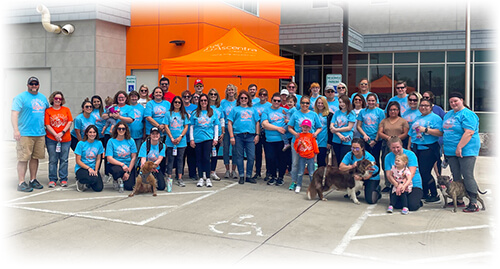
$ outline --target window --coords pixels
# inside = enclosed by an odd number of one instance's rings
[[[474,68],[474,105],[473,109],[476,111],[495,111],[495,101],[492,90],[495,88],[493,77],[494,65],[492,64],[476,64]]]
[[[380,104],[380,108],[384,109],[388,102],[388,101],[392,96],[392,83],[393,85],[392,66],[370,66],[370,78],[371,86],[370,91],[375,92],[378,96]]]
[[[392,64],[392,53],[371,53],[370,56],[370,64]]]
[[[322,55],[305,55],[304,58],[304,65],[321,65],[322,63]]]
[[[367,64],[368,62],[368,55],[366,54],[349,54],[348,57],[348,61],[349,65],[352,64]]]
[[[443,105],[444,91],[444,83],[445,79],[444,74],[444,64],[439,65],[421,65],[420,72],[420,93],[424,93],[426,91],[432,91],[435,96],[435,103],[441,106]]]
[[[249,13],[259,16],[258,9],[258,1],[256,0],[222,0],[225,2],[230,5],[243,10]]]
[[[441,63],[445,61],[445,52],[443,51],[439,52],[421,52],[420,57],[420,62],[423,63]]]
[[[495,62],[494,55],[493,51],[475,51],[475,62]]]
[[[348,70],[348,79],[347,84],[349,91],[349,95],[351,95],[356,92],[358,91],[358,85],[359,81],[363,78],[367,78],[368,76],[368,70],[367,66],[359,66],[357,67],[349,67]]]
[[[395,53],[394,56],[394,63],[417,63],[418,61],[418,53],[416,52],[413,52],[409,53]]]
[[[447,95],[448,97],[451,92],[459,92],[464,95],[465,93],[465,64],[460,64],[454,65],[456,64],[452,65],[448,65],[447,74]],[[449,106],[448,100],[443,100],[442,105],[441,105],[443,109],[448,110],[450,109]]]
[[[450,62],[465,62],[465,51],[448,51],[448,56],[447,61]]]
[[[325,65],[338,64],[342,64],[342,55],[337,54],[335,55],[324,55],[324,63]]]
[[[322,76],[322,68],[320,67],[304,67],[304,76],[301,89],[302,90],[300,94],[305,95],[310,95],[309,90],[311,83],[315,82],[320,83],[322,82],[318,80],[320,80]]]
[[[409,93],[417,89],[417,83],[418,69],[417,65],[398,65],[394,67],[394,80],[396,81],[401,80],[406,81],[408,86],[407,93]],[[413,89],[409,88],[412,87]]]

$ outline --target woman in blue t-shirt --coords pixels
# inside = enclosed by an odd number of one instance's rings
[[[442,128],[442,119],[437,115],[432,112],[432,102],[426,98],[420,101],[419,109],[422,115],[416,117],[410,128],[409,134],[410,138],[409,143],[411,149],[417,156],[420,170],[423,182],[423,199],[425,199],[426,203],[438,203],[440,200],[437,190],[435,180],[431,173],[434,165],[440,156],[440,147],[438,141],[439,137],[443,135]]]
[[[115,189],[123,193],[123,189],[131,191],[135,184],[135,171],[134,167],[137,157],[137,150],[135,145],[135,141],[131,138],[129,127],[124,121],[117,123],[113,129],[112,137],[108,142],[106,149],[107,164],[109,173],[111,174],[114,180],[113,184]]]
[[[138,151],[140,151],[140,148],[145,137],[144,123],[143,118],[144,120],[144,111],[145,109],[143,105],[138,103],[140,96],[136,91],[132,91],[129,95],[129,103],[131,110],[130,116],[132,117],[133,121],[129,125],[132,139],[134,139]]]
[[[380,157],[382,141],[378,137],[378,130],[380,122],[386,117],[383,110],[376,106],[376,95],[372,93],[367,95],[366,101],[368,106],[360,111],[357,120],[357,129],[366,144],[366,149],[374,158],[376,160],[377,166],[380,166]]]
[[[160,165],[165,157],[165,150],[166,146],[160,141],[161,137],[159,129],[156,127],[151,128],[149,137],[143,142],[140,148],[139,154],[140,162],[139,162],[141,169],[147,161],[151,161],[155,163],[157,167],[153,170],[151,174],[156,178],[157,182],[157,190],[165,190],[166,185],[168,185],[167,192],[171,192],[172,186],[171,180],[166,184],[165,180],[164,175],[161,171]],[[140,176],[139,180],[143,180]]]
[[[171,105],[169,101],[163,99],[163,92],[160,87],[156,87],[153,91],[153,100],[149,101],[146,105],[144,116],[146,120],[146,125],[145,127],[146,131],[146,135],[148,135],[152,127],[158,127],[163,134],[165,134],[165,128],[162,123],[165,115],[170,108]]]
[[[423,97],[417,92],[413,92],[407,95],[408,102],[408,108],[402,116],[408,123],[410,127],[412,125],[416,117],[420,116],[421,112],[419,111],[419,107],[420,101]]]
[[[165,115],[163,123],[165,126],[167,137],[165,141],[168,148],[166,153],[167,157],[167,168],[166,170],[168,178],[171,180],[174,163],[176,163],[177,183],[178,186],[185,187],[185,184],[182,179],[184,167],[183,159],[185,150],[187,146],[186,138],[185,136],[187,132],[189,124],[189,117],[184,107],[184,103],[179,96],[175,96],[172,101],[172,105],[168,113]]]
[[[327,166],[326,159],[328,149],[332,147],[328,142],[328,130],[327,123],[329,117],[333,116],[333,113],[329,111],[329,106],[325,97],[319,96],[316,100],[314,106],[314,112],[317,113],[320,120],[322,130],[321,131],[316,138],[319,150],[319,154],[317,154],[317,163],[318,167]]]
[[[95,125],[96,121],[94,117],[91,116],[93,109],[92,103],[87,99],[82,102],[81,109],[82,107],[82,112],[74,118],[74,127],[71,132],[71,149],[74,151],[79,141],[83,141],[82,132],[84,132],[89,125]]]
[[[193,111],[191,115],[190,136],[190,144],[196,151],[196,160],[198,172],[200,178],[197,184],[197,187],[201,187],[205,185],[205,181],[207,187],[212,187],[212,183],[209,177],[210,167],[210,163],[212,152],[212,147],[215,147],[218,143],[219,121],[218,114],[208,105],[209,97],[205,94],[201,94],[199,98],[199,104],[195,111]]]
[[[225,175],[224,173],[224,178],[238,178],[236,170],[236,164],[233,158],[232,165],[230,165],[230,157],[229,153],[230,147],[230,137],[228,132],[228,128],[225,128],[225,132],[222,140],[223,142],[223,160],[226,170]],[[228,84],[225,91],[225,99],[221,100],[220,107],[224,117],[226,123],[227,119],[231,111],[236,105],[236,100],[235,96],[237,91],[237,87],[232,84]],[[231,156],[235,156],[235,150],[232,146]]]
[[[477,203],[477,195],[478,190],[477,183],[474,177],[474,170],[476,159],[479,154],[480,147],[479,128],[479,119],[477,115],[464,105],[462,93],[454,92],[449,95],[449,102],[451,110],[445,114],[443,121],[443,145],[445,157],[447,158],[454,180],[460,181],[463,180],[466,190],[470,197],[470,202],[467,208],[462,211],[466,212],[475,212],[479,210]]]
[[[231,144],[235,149],[236,156],[233,156],[237,166],[240,179],[239,180],[239,184],[244,184],[245,181],[255,184],[256,180],[252,178],[251,172],[252,173],[255,157],[255,146],[259,141],[260,126],[259,121],[260,120],[258,112],[253,108],[250,94],[247,91],[243,90],[239,93],[237,100],[237,106],[232,109],[228,119],[228,126]],[[245,153],[247,157],[246,172],[246,181],[245,178],[244,159]]]
[[[333,148],[337,161],[337,165],[339,165],[345,155],[349,152],[351,145],[351,141],[353,138],[353,127],[356,120],[355,114],[352,110],[350,99],[346,95],[342,95],[339,99],[339,110],[335,112],[332,118],[330,125],[330,130],[333,134],[332,143],[333,141]]]
[[[78,142],[75,151],[76,160],[75,169],[77,191],[81,192],[90,187],[95,191],[98,192],[102,191],[103,187],[103,182],[99,171],[101,163],[102,154],[105,152],[101,141],[97,140],[98,133],[98,128],[94,125],[90,125],[85,129],[85,133],[82,141]]]
[[[221,181],[220,177],[216,174],[216,170],[217,166],[219,149],[223,141],[224,136],[225,132],[225,119],[220,103],[221,102],[220,97],[216,89],[213,88],[208,91],[209,101],[209,105],[217,116],[219,120],[218,135],[218,142],[216,146],[215,146],[217,154],[216,156],[211,156],[211,162],[210,177],[212,180]]]
[[[351,151],[346,154],[342,160],[339,167],[339,171],[347,172],[352,169],[356,167],[356,163],[361,160],[366,159],[372,162],[375,162],[375,159],[369,152],[365,151],[365,144],[362,138],[353,138],[351,145]],[[356,180],[363,180],[365,189],[365,201],[369,204],[375,204],[381,197],[380,179],[379,172],[379,168],[376,164],[371,172],[365,178],[359,178]]]

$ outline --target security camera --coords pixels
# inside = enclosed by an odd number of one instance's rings
[[[73,33],[75,29],[73,25],[71,24],[67,24],[62,27],[61,32],[65,35],[69,35]]]

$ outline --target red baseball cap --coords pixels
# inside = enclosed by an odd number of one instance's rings
[[[196,79],[194,83],[194,87],[195,86],[199,84],[202,84],[203,86],[203,83],[201,79]]]

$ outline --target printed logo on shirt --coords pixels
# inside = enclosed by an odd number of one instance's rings
[[[98,154],[98,149],[94,147],[90,147],[92,148],[88,148],[85,152],[85,158],[89,161],[94,161],[96,158]]]
[[[242,111],[241,113],[241,117],[242,121],[250,121],[249,118],[250,120],[253,116],[253,114],[249,111]]]
[[[153,109],[153,113],[155,117],[163,117],[165,115],[166,111],[166,107],[159,105],[160,106],[155,106]]]
[[[134,121],[140,121],[142,114],[140,110],[136,109],[132,110],[134,111]]]
[[[210,118],[206,115],[201,115],[198,119],[198,121],[197,119],[199,125],[204,127],[209,125],[210,123]]]
[[[31,102],[33,112],[36,113],[44,113],[46,108],[45,104],[39,99],[33,99]]]
[[[171,122],[170,123],[170,127],[173,129],[178,129],[183,126],[182,125],[179,118],[175,117],[173,117]]]
[[[150,152],[149,152],[147,157],[147,161],[151,161],[155,162],[159,158],[159,154],[157,150],[150,150]]]
[[[452,129],[455,125],[456,119],[453,117],[448,118],[447,120],[443,122],[443,129]]]
[[[372,114],[367,114],[369,115],[364,115],[364,123],[367,125],[377,125],[377,116]]]
[[[50,118],[50,125],[55,128],[58,128],[62,126],[65,126],[67,122],[67,116],[63,114],[55,114],[57,115],[52,115]]]
[[[125,158],[129,156],[130,154],[130,146],[126,145],[121,145],[116,148],[117,155],[118,157]]]
[[[338,117],[335,122],[337,126],[336,128],[343,127],[344,127],[348,125],[348,121],[346,116],[344,115],[342,115]]]
[[[312,151],[313,150],[313,146],[311,141],[309,140],[301,140],[302,143],[299,149],[302,152]]]
[[[283,120],[285,118],[285,114],[284,114],[281,112],[274,112],[276,113],[271,113],[269,116],[269,121],[272,122],[277,122]]]

